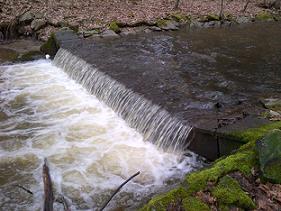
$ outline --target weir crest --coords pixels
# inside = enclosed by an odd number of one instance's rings
[[[73,54],[66,49],[60,48],[54,59],[54,64],[64,70],[69,76],[71,78],[79,83],[91,93],[94,95],[100,100],[106,104],[125,120],[128,124],[130,126],[134,128],[144,136],[144,140],[154,143],[158,148],[169,151],[177,152],[181,152],[187,148],[189,144],[188,138],[192,127],[188,125],[184,125],[181,121],[176,118],[171,116],[167,111],[159,106],[154,104],[150,101],[139,94],[129,89],[108,75],[100,71],[82,59]]]

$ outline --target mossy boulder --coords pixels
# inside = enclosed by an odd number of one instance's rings
[[[19,55],[17,52],[11,49],[4,48],[0,48],[0,63],[5,62],[15,62],[17,59]]]
[[[255,205],[251,198],[247,195],[247,193],[242,190],[239,184],[236,180],[229,176],[223,176],[219,181],[219,182],[216,187],[212,190],[212,194],[217,200],[219,204],[219,207],[229,207],[233,206],[242,208],[247,210],[256,208],[255,207]]]
[[[191,17],[180,13],[175,13],[170,15],[171,19],[172,19],[178,22],[185,23],[190,21]]]
[[[260,12],[256,15],[255,19],[259,21],[270,21],[274,20],[274,17],[270,12],[266,11],[262,11]]]
[[[40,47],[40,51],[46,54],[48,54],[52,57],[54,57],[59,48],[59,46],[54,33],[51,34],[51,35],[45,43]]]
[[[189,211],[207,211],[211,210],[208,206],[208,205],[204,203],[200,200],[194,197],[190,197],[190,196],[186,198],[183,201],[183,206],[184,210]]]
[[[206,16],[206,20],[209,21],[220,21],[221,19],[219,15],[215,14],[209,14]]]
[[[188,197],[188,195],[186,191],[181,187],[178,188],[173,190],[167,193],[159,195],[150,200],[148,204],[141,209],[143,211],[157,210],[158,211],[166,211],[168,206],[172,203],[176,203],[179,200],[181,200],[187,197]]]
[[[270,131],[263,139],[262,139],[257,142],[257,149],[259,157],[260,167],[261,170],[265,179],[275,183],[281,183],[281,130],[277,129]]]
[[[116,21],[112,21],[109,25],[109,29],[115,32],[116,33],[120,33],[121,31],[121,30],[117,22]]]

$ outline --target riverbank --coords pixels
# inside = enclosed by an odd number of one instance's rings
[[[180,1],[179,8],[174,10],[175,1],[153,1],[149,0],[135,1],[93,1],[89,0],[85,1],[41,1],[31,2],[22,0],[20,1],[10,1],[6,3],[0,3],[1,7],[0,20],[0,40],[17,37],[24,36],[34,37],[42,41],[46,41],[51,34],[65,27],[68,27],[74,30],[82,37],[91,37],[99,36],[103,37],[134,34],[140,32],[144,32],[168,30],[176,30],[183,24],[187,24],[193,27],[215,27],[228,26],[238,23],[244,23],[263,20],[274,20],[276,21],[280,19],[280,13],[276,10],[263,9],[260,2],[249,2],[240,0],[238,1],[227,1],[223,7],[223,16],[220,16],[221,10],[221,6],[219,1],[208,1],[204,0],[196,1]]]
[[[281,131],[281,123],[280,121],[257,128],[250,129],[238,132],[231,135],[246,142],[238,151],[229,156],[219,159],[210,167],[187,175],[182,184],[177,188],[165,194],[159,195],[155,197],[145,206],[141,210],[145,211],[152,210],[188,210],[192,211],[203,210],[281,210],[281,186],[280,167]],[[265,162],[266,159],[272,160],[269,162]],[[273,165],[270,167],[264,167],[267,165]],[[269,152],[266,156],[263,155]]]

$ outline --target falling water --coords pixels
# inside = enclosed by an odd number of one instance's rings
[[[127,88],[122,84],[85,62],[85,61],[66,50],[61,48],[56,55],[54,62],[57,66],[62,68],[70,77],[79,83],[99,99],[104,102],[117,113],[132,127],[144,135],[144,139],[153,143],[159,148],[171,151],[176,151],[186,149],[188,145],[188,137],[192,127],[184,125],[178,120],[174,118],[166,111],[160,107],[154,104],[140,95]]]
[[[94,96],[89,94],[83,87],[72,80],[61,69],[56,67],[50,61],[37,61],[28,63],[9,66],[0,66],[0,204],[0,210],[42,210],[43,200],[42,166],[44,158],[48,159],[55,190],[55,195],[63,194],[71,205],[71,210],[82,210],[100,207],[117,187],[126,179],[136,172],[141,171],[140,175],[122,189],[110,204],[113,208],[120,207],[132,209],[161,188],[165,187],[169,188],[169,184],[173,184],[185,174],[197,167],[196,157],[192,154],[183,157],[178,154],[160,151],[155,145],[145,141],[141,134],[131,128],[109,108]],[[101,87],[97,92],[105,98],[112,98],[111,93],[102,93]],[[33,192],[32,196],[15,185],[24,186]],[[120,102],[113,103],[122,112],[122,103],[120,98]],[[87,65],[83,70],[85,78],[90,73]],[[171,133],[172,129],[168,128],[158,136]],[[55,210],[63,210],[62,206],[55,202]],[[127,114],[132,122],[138,121],[133,119],[136,115]],[[115,92],[121,97],[121,88]],[[88,86],[89,81],[84,80],[84,85]],[[60,57],[67,52],[60,51]],[[122,90],[132,96],[132,92]],[[153,133],[146,127],[147,133]],[[150,125],[156,122],[149,123],[149,119],[145,119]],[[78,78],[78,72],[73,71],[73,76],[76,72]],[[164,113],[160,112],[164,120]],[[145,103],[139,105],[145,107]],[[179,134],[184,133],[179,130]]]

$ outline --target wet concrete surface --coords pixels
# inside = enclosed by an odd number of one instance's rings
[[[172,114],[187,124],[208,129],[217,127],[217,119],[224,118],[234,118],[241,119],[248,113],[256,115],[264,111],[258,99],[269,98],[281,98],[281,23],[259,23],[248,25],[243,25],[229,28],[203,29],[196,31],[185,29],[175,32],[142,34],[135,36],[129,36],[118,39],[78,40],[62,43],[62,47],[68,49],[77,56],[82,58],[103,72],[122,83],[127,87],[139,93],[156,104],[160,105]]]

